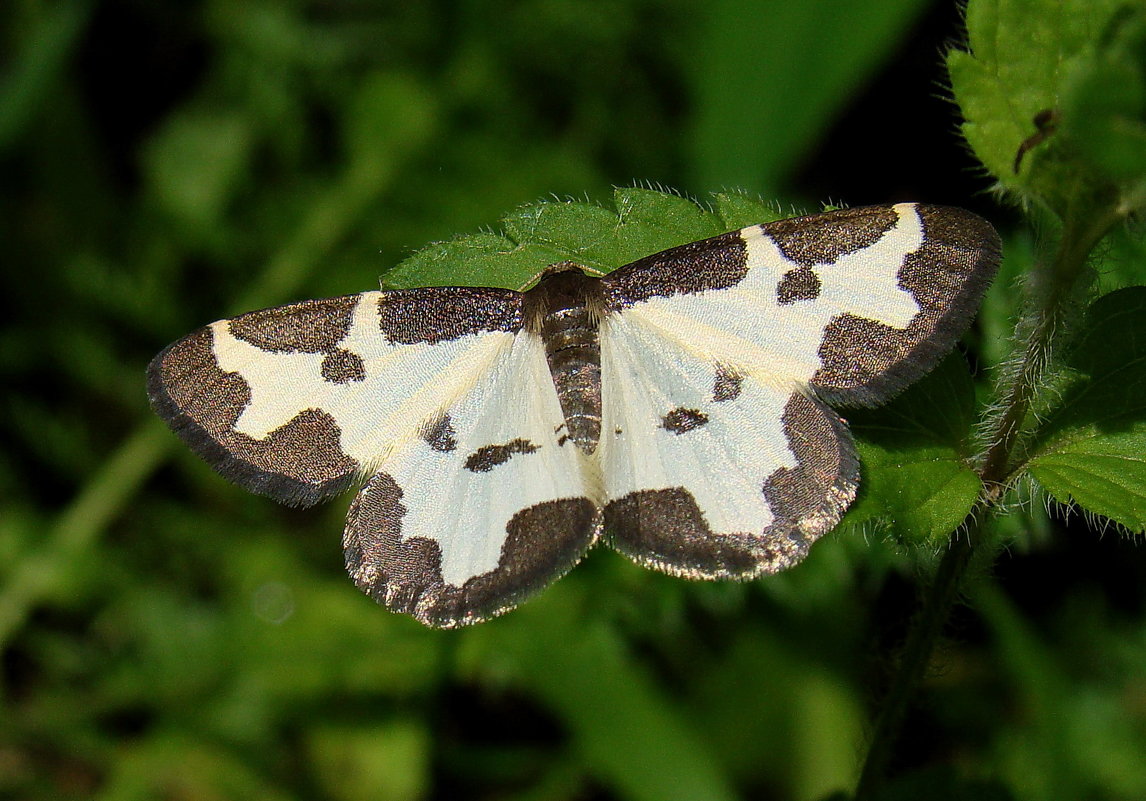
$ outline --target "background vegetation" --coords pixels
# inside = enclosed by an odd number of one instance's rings
[[[1146,26],[1137,3],[981,0],[969,6],[973,56],[942,57],[964,35],[954,2],[476,0],[472,2],[21,0],[0,6],[0,376],[0,695],[0,797],[19,799],[635,799],[818,799],[853,792],[873,735],[891,783],[862,790],[882,798],[1140,799],[1146,796],[1146,551],[1124,532],[1146,526],[1142,295],[1127,289],[1085,314],[1089,299],[1146,280],[1144,248],[1132,229],[1146,171]],[[310,511],[288,510],[226,484],[176,442],[147,410],[142,369],[160,347],[207,321],[262,305],[361,291],[425,243],[496,226],[504,212],[553,194],[609,203],[614,185],[667,184],[700,198],[735,186],[799,209],[913,199],[967,206],[995,221],[1005,235],[1007,261],[964,352],[890,409],[854,417],[865,460],[865,493],[843,525],[796,570],[749,584],[694,584],[639,569],[605,549],[513,614],[469,630],[439,633],[378,608],[345,577],[338,541],[348,498]],[[899,687],[920,629],[911,616],[961,554],[971,573],[938,650],[924,637],[919,694],[889,729],[885,691]],[[960,109],[946,99],[953,80],[974,155],[958,136]],[[992,463],[1002,419],[1019,433]],[[1074,501],[1085,514],[1067,515],[1053,500]]]

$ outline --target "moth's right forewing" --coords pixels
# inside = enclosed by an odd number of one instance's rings
[[[598,537],[601,517],[588,457],[571,441],[539,336],[522,331],[483,378],[422,427],[418,434],[384,459],[351,506],[343,539],[348,573],[363,590],[393,611],[410,614],[428,625],[447,628],[477,622],[507,610],[571,569]]]

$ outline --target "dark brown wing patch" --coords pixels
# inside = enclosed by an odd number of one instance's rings
[[[450,415],[444,414],[430,421],[423,429],[421,433],[424,440],[433,450],[444,453],[454,451],[457,447],[456,432],[453,427]]]
[[[803,217],[776,221],[761,226],[765,234],[772,238],[786,258],[803,266],[812,266],[831,263],[843,256],[874,244],[896,224],[899,216],[891,206],[875,206],[856,209],[847,209]],[[839,225],[841,220],[846,220],[846,225]],[[831,236],[824,234],[830,228]]]
[[[770,530],[780,531],[806,551],[812,542],[834,527],[854,498],[859,478],[859,465],[850,433],[845,424],[831,409],[822,403],[799,394],[793,394],[786,405],[782,419],[785,435],[798,463],[795,468],[779,467],[764,482],[763,491],[775,518]]]
[[[705,425],[709,419],[707,415],[696,409],[678,407],[665,414],[662,419],[662,428],[678,435],[682,434]]]
[[[317,353],[331,351],[344,339],[350,328],[354,311],[359,299],[358,294],[330,299],[312,300],[284,306],[250,312],[230,320],[227,326],[232,336],[271,353],[288,352]]]
[[[605,505],[606,532],[611,545],[637,562],[672,574],[695,578],[747,578],[784,569],[803,559],[812,543],[835,525],[854,497],[858,482],[858,464],[851,437],[841,420],[825,404],[795,393],[788,400],[783,415],[783,430],[798,463],[795,468],[780,468],[761,478],[761,489],[774,518],[762,532],[714,532],[692,494],[682,486],[636,491]]]
[[[365,366],[362,358],[357,354],[341,348],[337,348],[326,354],[321,365],[321,373],[324,379],[333,383],[345,383],[363,381],[366,377]]]
[[[538,446],[522,438],[518,438],[502,444],[484,446],[473,452],[466,460],[464,465],[466,469],[472,472],[488,472],[510,460],[514,455],[534,453],[538,450]]]
[[[899,272],[899,286],[912,294],[921,311],[903,331],[854,314],[841,314],[827,326],[820,348],[821,366],[810,381],[818,393],[831,402],[869,406],[884,402],[930,370],[953,346],[956,339],[966,329],[994,275],[1000,259],[1000,241],[994,229],[978,216],[957,208],[918,205],[924,233],[923,245],[905,257]]]
[[[497,331],[514,333],[522,328],[521,294],[510,290],[489,288],[453,287],[431,287],[422,289],[396,291],[381,293],[377,302],[380,329],[391,343],[410,344],[424,343],[434,344],[470,334]]]
[[[234,431],[234,423],[250,401],[250,388],[238,374],[221,371],[212,350],[212,329],[203,328],[162,351],[148,367],[148,392],[153,408],[191,448],[226,477],[248,489],[291,505],[309,505],[348,488],[359,465],[341,451],[339,429],[329,414],[315,409],[305,409],[262,441]]]
[[[781,305],[785,305],[800,301],[807,301],[816,300],[820,295],[822,286],[820,280],[813,270],[807,267],[802,267],[785,273],[776,288],[777,302]]]
[[[681,486],[666,489],[637,491],[609,503],[605,510],[605,526],[610,545],[639,563],[673,574],[694,577],[721,578],[756,575],[759,571],[760,560],[770,556],[778,562],[784,560],[780,553],[762,554],[743,535],[721,536],[710,529],[692,494]]]
[[[713,402],[725,402],[734,400],[739,397],[742,390],[742,384],[744,377],[733,369],[722,364],[717,364],[712,394]]]
[[[691,294],[734,286],[743,279],[747,271],[746,247],[740,233],[736,231],[670,249],[641,259],[604,276],[601,281],[605,289],[605,306],[608,311],[618,311],[653,297],[667,297],[684,294]]]
[[[567,572],[580,559],[598,536],[600,525],[598,509],[586,498],[574,498],[549,501],[522,509],[508,523],[498,568],[470,579],[461,586],[448,585],[442,578],[440,545],[433,540],[402,531],[404,508],[401,489],[389,475],[379,473],[372,477],[356,497],[348,513],[344,544],[347,571],[362,590],[393,611],[409,614],[429,626],[449,628],[485,620],[507,610]],[[486,536],[488,532],[474,532],[475,537]]]

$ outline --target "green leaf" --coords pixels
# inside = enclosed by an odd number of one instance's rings
[[[606,263],[620,221],[615,213],[601,206],[584,202],[547,202],[524,207],[503,218],[502,224],[507,236],[521,244],[530,243],[544,246],[588,266],[615,267],[620,265]]]
[[[734,230],[779,219],[785,216],[776,205],[770,204],[757,197],[745,192],[724,192],[714,195],[715,206],[724,223],[726,230]]]
[[[1071,504],[1109,518],[1137,533],[1146,533],[1146,430],[1138,430],[1116,437],[1098,437],[1065,443],[1051,452],[1032,460],[1030,469],[1033,476],[1060,503]]]
[[[695,203],[677,195],[640,188],[618,188],[614,194],[614,201],[621,223],[616,252],[610,256],[619,266],[679,244],[701,240],[727,231],[718,216],[702,209]]]
[[[1041,427],[1027,464],[1032,475],[1058,502],[1075,504],[1087,511],[1105,516],[1135,532],[1146,532],[1146,330],[1141,323],[1146,312],[1146,287],[1133,287],[1108,294],[1092,305],[1086,330],[1069,358],[1075,373],[1063,392],[1062,401]]]
[[[1141,181],[1146,175],[1146,160],[1141,151],[1144,67],[1140,48],[1142,11],[1131,11],[1125,0],[972,0],[967,7],[968,51],[952,50],[946,59],[953,91],[964,117],[962,131],[978,157],[1000,185],[1024,197],[1038,199],[1064,218],[1080,197],[1090,202],[1110,194],[1112,179]],[[1124,185],[1118,190],[1131,193],[1141,204],[1140,189]]]
[[[526,244],[520,245],[505,237],[490,233],[464,236],[445,242],[432,244],[413,254],[383,276],[383,286],[388,289],[409,288],[428,286],[494,286],[519,289],[524,281],[546,265],[561,260],[562,256],[558,250],[539,245]]]
[[[961,524],[980,493],[981,481],[968,464],[970,432],[975,410],[974,386],[965,362],[958,354],[949,357],[931,373],[890,404],[877,410],[857,412],[853,415],[851,429],[856,436],[862,464],[859,498],[842,520],[845,525],[855,526],[876,524],[901,541],[921,544],[942,541]]]
[[[1092,57],[1077,60],[1065,77],[1062,99],[1063,134],[1078,146],[1081,154],[1100,171],[1113,181],[1142,180],[1146,174],[1146,7],[1134,9],[1124,4],[1105,29],[1102,43]]]
[[[1096,292],[1101,295],[1118,289],[1146,284],[1146,239],[1139,234],[1126,228],[1119,228],[1111,233],[1106,239],[1102,249],[1094,254],[1094,267],[1097,274],[1096,281]]]
[[[644,188],[619,188],[614,192],[613,209],[581,201],[552,201],[523,206],[502,219],[503,235],[488,233],[462,237],[430,246],[410,256],[383,277],[386,288],[446,285],[498,286],[520,290],[547,265],[567,260],[606,272],[657,252],[751,224],[778,218],[776,210],[745,195],[725,194],[715,196],[716,213],[678,195]]]

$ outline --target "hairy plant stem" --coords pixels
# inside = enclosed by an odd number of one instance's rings
[[[1053,343],[1070,300],[1077,295],[1079,277],[1083,272],[1089,253],[1119,218],[1112,210],[1112,214],[1083,217],[1076,215],[1064,225],[1055,253],[1047,268],[1035,276],[1036,282],[1030,304],[1034,310],[1026,333],[1022,357],[1017,369],[1010,377],[1010,389],[1003,388],[1000,394],[1007,396],[1002,413],[992,427],[979,471],[986,488],[986,502],[993,505],[1005,492],[1011,471],[1011,457],[1024,431],[1024,424],[1042,376],[1048,363]]]
[[[952,535],[952,544],[940,562],[920,606],[911,623],[905,644],[875,722],[870,745],[857,783],[856,800],[870,799],[885,779],[910,705],[931,661],[932,654],[959,595],[963,577],[985,535],[986,522],[992,507],[1001,499],[1012,479],[1012,455],[1025,433],[1024,426],[1068,302],[1077,294],[1079,279],[1091,250],[1122,217],[1114,207],[1108,207],[1105,214],[1069,214],[1052,258],[1037,277],[1030,304],[1033,309],[1019,367],[1008,375],[1010,385],[1001,390],[1007,401],[992,428],[978,471],[985,490],[962,526],[967,536]]]
[[[856,789],[855,798],[859,801],[873,797],[876,790],[883,782],[899,739],[899,734],[914,694],[930,663],[932,653],[956,600],[963,576],[981,538],[983,521],[978,517],[968,526],[967,537],[956,538],[940,562],[928,593],[913,619],[894,674],[877,717],[870,744]]]

